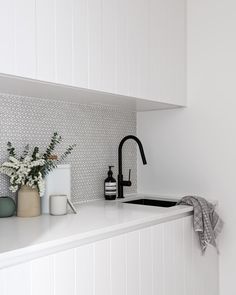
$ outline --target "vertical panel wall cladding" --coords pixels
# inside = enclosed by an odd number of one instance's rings
[[[31,270],[30,263],[23,263],[25,264],[20,264],[16,266],[8,268],[4,270],[5,276],[4,278],[5,282],[5,294],[3,295],[12,295],[16,294],[23,295],[31,295],[31,282],[32,284],[31,277]]]
[[[54,294],[59,295],[63,295],[67,294],[74,295],[76,294],[75,285],[76,287],[76,282],[75,275],[76,277],[75,266],[75,261],[76,263],[75,254],[76,253],[75,249],[71,249],[54,255],[53,259],[54,267]]]
[[[72,85],[72,69],[73,57],[72,53],[73,53],[72,49],[73,43],[72,44],[73,14],[73,0],[56,0],[55,3],[55,41],[56,47],[55,45],[56,69],[56,82],[64,84]]]
[[[128,53],[129,52],[128,45],[128,24],[129,18],[128,14],[127,5],[128,1],[126,0],[119,0],[121,1],[117,1],[116,8],[117,12],[116,17],[117,22],[116,33],[117,38],[116,43],[117,44],[116,51],[116,79],[117,93],[125,95],[129,94],[129,81],[128,64],[129,60]]]
[[[32,287],[31,290],[32,294],[31,295],[53,294],[54,277],[53,266],[53,256],[47,256],[42,258],[34,260],[31,263],[31,283]]]
[[[88,36],[89,40],[88,41],[89,45],[88,49],[89,55],[88,72],[89,70],[89,88],[97,90],[102,90],[102,0],[88,0]]]
[[[15,67],[15,74],[19,76],[27,77],[32,78],[36,78],[36,38],[35,31],[36,21],[35,14],[36,16],[35,5],[35,1],[29,0],[15,0],[13,8],[14,10],[14,45]]]
[[[143,295],[148,294],[152,294],[153,286],[153,269],[152,265],[153,261],[153,255],[152,251],[153,241],[152,232],[151,228],[147,228],[140,231],[140,294]]]
[[[101,240],[103,241],[96,242],[94,245],[94,285],[95,295],[101,295],[99,294],[110,295],[111,293],[111,267],[110,244],[110,240]]]
[[[126,251],[126,235],[121,235],[110,240],[110,256],[111,262],[110,260],[111,270],[111,294],[115,295],[126,294],[126,287],[127,281],[126,283],[127,276],[126,269],[126,258],[127,260]]]
[[[185,99],[186,29],[186,0],[126,0],[27,0],[0,0],[0,36],[2,43],[0,50],[0,73],[16,74],[16,75],[85,88],[170,103],[184,105]]]
[[[0,270],[0,287],[1,295],[12,295],[16,294],[25,295],[65,295],[69,294],[98,295],[124,294],[129,295],[145,294],[152,295],[174,295],[218,295],[218,257],[214,248],[209,248],[204,256],[200,252],[198,239],[192,228],[192,216],[183,218],[114,237],[76,248],[68,250],[35,260],[30,262]]]
[[[113,93],[117,93],[117,43],[118,17],[117,10],[118,0],[102,0],[102,90]]]
[[[8,74],[14,74],[15,72],[15,68],[14,63],[15,59],[14,48],[15,44],[14,35],[14,0],[1,0],[0,3],[0,36],[1,40],[0,53],[0,72],[2,72]]]
[[[73,62],[72,66],[73,70],[73,83],[76,87],[79,85],[84,88],[89,88],[89,31],[89,26],[88,1],[89,0],[78,0],[74,1],[73,12]]]
[[[139,294],[140,286],[140,233],[137,231],[127,234],[127,281],[127,294],[133,295],[138,294]]]
[[[36,71],[37,69],[36,75],[37,79],[52,82],[56,82],[55,77],[55,67],[56,61],[55,48],[56,44],[55,35],[56,30],[55,21],[55,6],[56,0],[36,0],[36,48],[37,58]]]
[[[75,260],[76,268],[76,294],[80,294],[93,295],[94,287],[94,245],[89,244],[91,245],[86,245],[76,249],[76,262]]]

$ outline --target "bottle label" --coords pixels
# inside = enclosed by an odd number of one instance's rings
[[[116,195],[116,182],[106,182],[105,185],[105,195],[110,195],[108,196]]]
[[[105,185],[107,187],[116,187],[116,182],[106,182]]]

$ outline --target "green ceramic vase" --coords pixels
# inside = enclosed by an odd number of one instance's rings
[[[13,199],[9,197],[5,196],[1,197],[0,198],[0,218],[6,217],[10,217],[14,215],[16,210],[16,205]]]

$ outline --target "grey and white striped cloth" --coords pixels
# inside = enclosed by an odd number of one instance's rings
[[[215,210],[215,206],[203,198],[195,196],[184,196],[176,205],[188,205],[193,206],[193,212],[194,210],[193,219],[193,226],[195,231],[199,233],[200,246],[203,254],[210,243],[214,248],[215,246],[219,254],[218,246],[217,248],[216,238],[221,231],[223,227],[223,222]]]

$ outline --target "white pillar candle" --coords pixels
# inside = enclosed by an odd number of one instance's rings
[[[67,195],[50,195],[50,214],[53,215],[63,215],[67,214]]]

